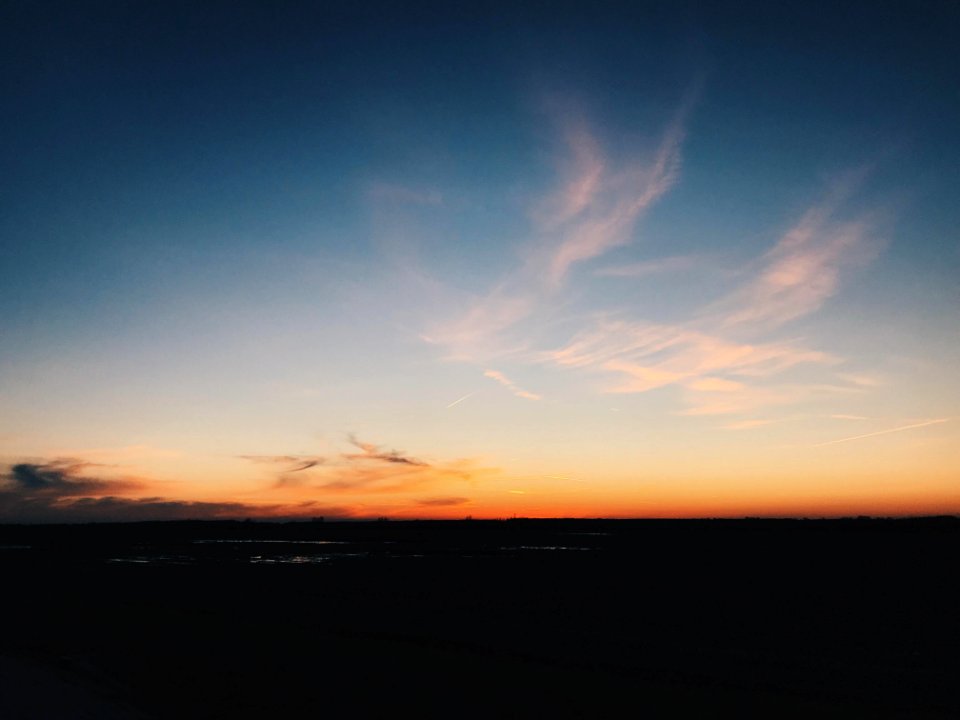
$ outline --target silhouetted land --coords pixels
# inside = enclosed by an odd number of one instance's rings
[[[960,522],[952,517],[909,520],[604,521],[598,520],[325,523],[191,522],[72,526],[0,526],[3,632],[0,638],[0,717],[114,717],[203,718],[407,715],[422,717],[711,717],[733,712],[742,717],[956,717],[960,712],[960,604],[955,590]]]

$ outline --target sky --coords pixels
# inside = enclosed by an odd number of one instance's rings
[[[960,513],[960,140],[960,7],[955,3],[448,3],[40,2],[2,4],[0,231],[0,521],[27,522],[201,518],[805,517]]]

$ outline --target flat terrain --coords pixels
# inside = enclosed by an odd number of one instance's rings
[[[7,718],[57,717],[182,718],[369,716],[414,711],[418,717],[710,717],[714,716],[932,718],[960,716],[960,605],[955,589],[960,521],[949,517],[915,520],[773,521],[607,521],[601,520],[324,523],[212,522],[69,526],[0,526],[3,632],[0,636],[0,716]]]

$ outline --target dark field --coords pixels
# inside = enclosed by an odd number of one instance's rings
[[[955,589],[960,521],[949,517],[918,520],[773,521],[509,521],[325,523],[150,523],[122,525],[0,527],[3,629],[0,639],[0,718],[109,717],[203,718],[410,715],[417,717],[711,717],[715,716],[921,718],[960,717],[960,606]]]

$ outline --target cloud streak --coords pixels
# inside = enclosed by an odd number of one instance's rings
[[[600,321],[593,329],[579,333],[566,346],[540,354],[539,361],[570,368],[580,368],[621,378],[603,388],[606,393],[625,394],[642,393],[672,385],[684,387],[684,397],[690,406],[683,414],[693,415],[741,412],[768,404],[779,404],[794,400],[803,392],[797,388],[755,387],[747,382],[772,377],[799,365],[830,365],[837,361],[832,356],[788,342],[755,344],[739,343],[683,326],[620,321]]]
[[[396,450],[383,450],[378,446],[360,441],[352,433],[349,437],[350,443],[361,450],[361,453],[343,454],[342,457],[348,460],[364,460],[375,461],[419,467],[429,467],[428,463],[418,459],[408,457]]]
[[[862,183],[864,171],[849,174],[837,183],[822,202],[810,208],[776,243],[762,258],[759,272],[746,283],[708,308],[706,321],[726,329],[770,330],[815,312],[838,291],[843,270],[870,260],[876,252],[875,228],[864,219],[842,222],[835,219],[840,203]]]
[[[239,458],[258,464],[278,465],[283,466],[283,472],[294,473],[309,469],[317,466],[327,461],[324,457],[316,456],[288,455],[240,455]]]
[[[441,498],[434,498],[422,499],[417,501],[418,505],[428,507],[448,507],[466,504],[471,502],[470,498],[462,497],[443,497]]]
[[[529,400],[540,400],[541,396],[535,393],[530,392],[519,387],[502,373],[495,370],[486,370],[483,376],[493,379],[507,389],[517,397]]]

